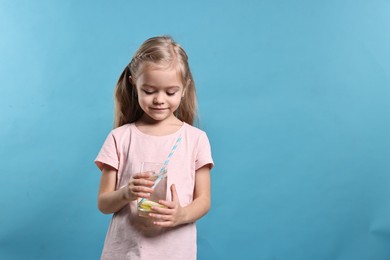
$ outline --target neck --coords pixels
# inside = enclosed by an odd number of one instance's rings
[[[183,122],[178,119],[174,116],[172,118],[168,118],[165,120],[161,121],[157,121],[152,119],[148,117],[143,116],[141,119],[135,122],[136,127],[143,133],[158,136],[168,135],[174,133],[180,129],[180,128],[183,124]]]

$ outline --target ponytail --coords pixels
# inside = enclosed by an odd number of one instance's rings
[[[130,81],[131,72],[128,66],[126,66],[119,78],[116,85],[115,89],[114,110],[114,128],[116,128],[126,124],[135,122],[142,116],[143,112],[139,105],[138,101],[135,87]]]
[[[184,95],[182,98],[180,105],[176,112],[176,117],[181,120],[191,125],[197,125],[198,121],[197,115],[196,110],[197,112],[197,98],[196,93],[195,86],[191,73],[189,73],[188,77],[189,77],[187,85],[185,86],[185,90]]]

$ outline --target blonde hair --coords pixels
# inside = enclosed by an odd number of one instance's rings
[[[175,113],[177,118],[191,125],[193,125],[197,115],[197,102],[195,84],[188,63],[188,57],[184,49],[169,36],[159,36],[148,39],[144,42],[137,51],[131,61],[121,74],[117,82],[115,89],[115,97],[114,128],[121,126],[128,123],[132,123],[140,119],[144,112],[142,110],[138,102],[136,87],[132,82],[136,82],[136,79],[142,72],[146,68],[150,65],[161,65],[176,66],[183,82],[184,90],[184,94],[179,107]],[[131,75],[132,81],[128,80]]]

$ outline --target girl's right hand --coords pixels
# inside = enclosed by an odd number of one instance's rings
[[[151,172],[144,172],[142,173],[137,173],[131,176],[131,177],[128,184],[124,189],[124,196],[126,200],[130,200],[131,201],[135,200],[139,198],[149,198],[151,193],[153,193],[153,191],[152,187],[154,183],[154,181],[150,180],[151,174],[152,176]]]

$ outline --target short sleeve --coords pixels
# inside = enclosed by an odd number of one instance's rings
[[[195,169],[197,170],[206,165],[209,165],[210,169],[214,166],[214,164],[211,153],[211,148],[208,137],[207,136],[203,131],[199,139],[198,145],[197,158],[196,156]]]
[[[118,169],[119,163],[119,159],[117,147],[117,143],[114,136],[112,132],[107,136],[107,137],[99,153],[94,162],[99,168],[101,171],[103,168],[104,164],[108,165],[116,169]]]

